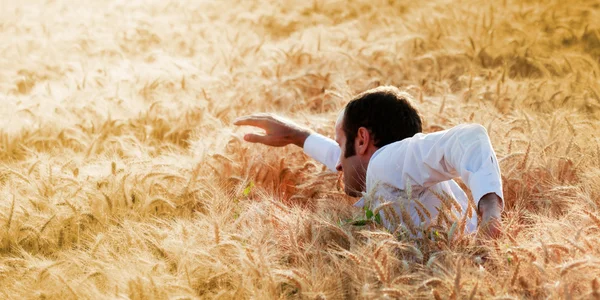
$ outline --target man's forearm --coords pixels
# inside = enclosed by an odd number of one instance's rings
[[[487,213],[498,213],[498,215],[501,213],[503,205],[502,200],[499,196],[494,193],[488,193],[481,198],[478,205],[478,211],[480,214]]]
[[[297,145],[303,144],[303,148],[304,152],[312,158],[326,165],[328,169],[335,172],[336,170],[336,165],[340,156],[341,150],[339,146],[335,141],[331,139],[316,133],[311,133],[307,136],[302,134],[298,134]]]
[[[492,237],[492,238],[499,237],[501,234],[502,229],[501,220],[501,213],[503,206],[502,199],[495,193],[488,193],[480,199],[478,207],[478,211],[481,216],[480,232],[485,236]]]

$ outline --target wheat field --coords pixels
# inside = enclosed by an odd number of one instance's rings
[[[600,299],[600,25],[600,4],[596,1],[517,0],[490,1],[297,0],[275,1],[128,1],[6,0],[0,2],[0,298],[5,299],[362,299],[385,298],[458,299]],[[356,199],[343,195],[338,178],[294,146],[273,149],[244,142],[241,137],[254,129],[232,126],[234,118],[256,112],[276,112],[331,137],[336,116],[353,94],[381,85],[394,85],[412,94],[429,133],[472,121],[486,126],[500,162],[504,187],[503,235],[495,240],[459,235],[452,228],[435,230],[435,239],[398,238],[375,224],[360,226],[352,222],[364,213],[350,206]]]

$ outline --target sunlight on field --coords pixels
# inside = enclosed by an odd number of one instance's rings
[[[596,1],[422,1],[363,0],[349,1],[103,1],[3,1],[0,16],[0,297],[4,299],[88,299],[305,298],[309,299],[376,298],[600,298],[600,122],[600,4]],[[234,118],[256,112],[277,112],[332,137],[336,115],[354,93],[388,83],[413,94],[428,133],[472,121],[487,127],[502,168],[506,209],[503,216],[506,234],[495,242],[481,241],[465,235],[450,239],[451,231],[440,231],[437,240],[398,240],[381,228],[349,225],[346,221],[361,215],[338,187],[338,178],[295,148],[272,149],[242,142],[241,135],[251,129],[232,126]]]

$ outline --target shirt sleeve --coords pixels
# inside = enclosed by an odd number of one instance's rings
[[[476,124],[458,125],[448,130],[427,134],[417,134],[411,138],[384,146],[370,162],[369,171],[377,177],[402,188],[408,184],[421,186],[426,188],[443,181],[449,180],[460,176],[463,181],[470,189],[477,205],[485,194],[494,193],[503,199],[501,176],[497,159],[486,130],[483,126]]]
[[[305,153],[314,159],[326,165],[328,169],[332,171],[336,171],[336,166],[340,156],[341,150],[338,144],[333,140],[322,135],[316,133],[312,133],[305,141],[303,149]]]

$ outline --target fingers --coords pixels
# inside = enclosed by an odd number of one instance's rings
[[[258,143],[274,147],[282,147],[287,145],[291,143],[290,141],[284,138],[275,136],[267,135],[251,134],[247,134],[244,136],[244,140],[253,143]]]
[[[270,138],[269,136],[254,134],[247,134],[245,135],[244,136],[244,140],[253,143],[270,144],[269,142]]]
[[[253,126],[261,128],[264,128],[265,126],[265,121],[251,117],[243,117],[245,118],[240,118],[234,121],[234,125],[241,126],[247,125],[248,126]]]
[[[266,116],[260,115],[251,115],[249,116],[240,117],[234,121],[234,125],[241,126],[245,125],[249,126],[253,126],[261,128],[265,128],[270,120],[268,119],[269,117],[265,115]]]

